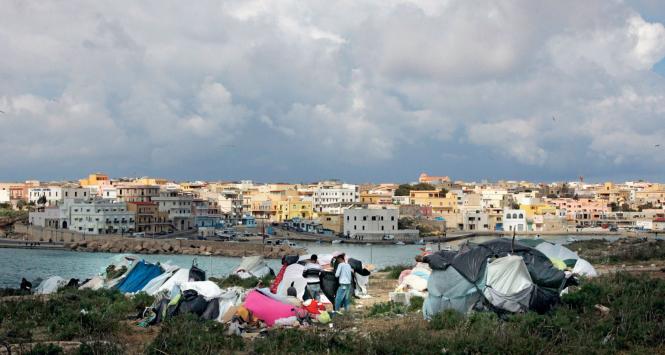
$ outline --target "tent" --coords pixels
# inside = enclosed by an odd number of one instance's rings
[[[245,300],[244,305],[245,308],[252,312],[255,317],[265,322],[268,326],[272,326],[277,319],[286,318],[296,316],[296,307],[280,302],[267,296],[256,290],[249,292]]]
[[[52,276],[41,282],[37,287],[34,292],[36,294],[51,294],[57,292],[61,288],[65,286],[69,282],[58,276]]]
[[[148,294],[153,295],[162,291],[171,292],[175,286],[179,286],[182,283],[189,281],[189,269],[179,269],[153,293],[148,292]]]
[[[89,280],[79,287],[79,289],[87,289],[96,290],[100,289],[104,287],[104,278],[100,276],[95,276]]]
[[[425,319],[430,319],[433,315],[441,312],[447,309],[452,309],[462,313],[467,313],[481,299],[480,290],[484,285],[483,279],[473,283],[468,280],[453,267],[449,267],[444,270],[432,270],[431,274],[428,281],[428,295],[423,305],[423,312]]]
[[[160,266],[155,264],[147,263],[142,260],[127,274],[127,276],[117,284],[116,288],[124,293],[130,293],[139,292],[149,281],[162,274],[162,270]]]
[[[537,244],[535,248],[548,257],[553,264],[562,270],[567,269],[572,269],[573,274],[575,274],[590,277],[596,277],[598,274],[594,267],[587,261],[582,258],[575,252],[560,244],[554,244],[544,241]]]
[[[306,279],[303,276],[304,266],[300,264],[297,263],[290,265],[286,268],[282,279],[277,288],[276,294],[284,296],[288,295],[287,294],[287,289],[293,284],[297,291],[297,298],[302,300],[305,294],[307,283]]]
[[[246,257],[243,257],[240,264],[233,272],[234,274],[238,275],[241,279],[245,279],[253,277],[261,278],[273,272],[268,266],[265,262],[263,256],[250,256]]]
[[[222,291],[217,284],[211,281],[189,281],[183,283],[179,286],[182,292],[188,291],[192,290],[197,292],[197,294],[203,297],[207,301],[218,298],[222,296]]]
[[[179,267],[173,265],[169,265],[163,264],[162,267],[165,270],[162,274],[156,277],[151,280],[143,287],[142,291],[150,295],[153,295],[159,291],[159,288],[179,270]]]
[[[426,312],[426,316],[440,309],[452,308],[462,312],[470,310],[469,302],[473,301],[473,287],[479,292],[480,300],[487,301],[496,308],[512,311],[534,310],[540,312],[546,311],[559,301],[559,292],[565,288],[569,282],[564,272],[556,268],[547,256],[535,248],[507,239],[502,238],[475,245],[465,245],[458,252],[442,251],[423,257],[432,270],[427,286],[429,293]],[[490,259],[500,259],[509,256],[520,257],[506,259],[491,267],[487,266]],[[485,280],[490,272],[492,288],[485,293],[486,287]],[[529,284],[524,276],[527,272],[534,287],[529,290],[525,285]],[[525,298],[523,294],[530,294],[528,307],[524,307]],[[460,297],[463,302],[450,302],[450,307],[445,306],[449,299],[460,301]],[[512,274],[502,275],[503,270],[512,270]],[[455,288],[451,280],[460,283]],[[446,274],[438,272],[443,270]]]
[[[528,310],[531,297],[535,287],[532,281],[523,259],[519,256],[511,255],[496,259],[487,265],[486,287],[483,293],[486,299],[495,307],[511,312],[518,312]]]

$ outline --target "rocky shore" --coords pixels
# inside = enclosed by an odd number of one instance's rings
[[[97,240],[70,242],[64,244],[65,248],[76,251],[91,252],[101,252],[147,254],[172,254],[195,255],[210,255],[219,256],[238,257],[254,255],[261,255],[267,258],[280,258],[284,255],[301,253],[300,249],[283,246],[274,246],[252,243],[221,242],[190,240],[178,240],[168,239],[164,240],[136,239],[127,238],[121,239],[116,238],[112,240]]]

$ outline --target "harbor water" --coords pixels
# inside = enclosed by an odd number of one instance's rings
[[[77,252],[60,250],[23,249],[0,249],[0,288],[17,288],[22,277],[32,281],[43,279],[56,275],[66,279],[75,278],[82,280],[103,273],[106,267],[122,258],[122,254]],[[424,246],[420,245],[374,245],[340,244],[300,242],[299,246],[306,248],[306,255],[313,254],[329,254],[337,251],[344,252],[350,257],[358,259],[379,269],[385,266],[399,264],[413,264],[415,256],[419,254]],[[143,259],[150,262],[166,262],[188,268],[194,262],[210,276],[220,277],[229,274],[239,263],[241,258],[212,256],[172,255],[138,255]],[[618,237],[588,236],[544,236],[543,239],[553,242],[565,244],[573,238],[578,239],[603,238],[611,240]],[[271,259],[266,262],[277,272],[280,266],[280,260]],[[477,243],[489,240],[496,237],[475,237],[468,240]],[[455,248],[467,240],[460,240],[443,244]],[[436,242],[433,247],[437,247]]]

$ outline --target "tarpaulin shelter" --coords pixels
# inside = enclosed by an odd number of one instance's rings
[[[267,296],[256,290],[248,292],[244,303],[244,307],[251,311],[255,317],[265,322],[268,326],[272,326],[277,319],[286,318],[296,316],[296,307],[280,302]]]
[[[179,270],[178,266],[166,264],[162,264],[162,267],[165,271],[160,275],[156,277],[151,280],[143,287],[142,291],[150,295],[153,295],[158,292],[161,286],[166,282]]]
[[[518,291],[530,294],[527,308],[540,312],[546,311],[559,301],[559,293],[566,285],[568,280],[564,272],[556,268],[547,256],[535,248],[506,239],[497,239],[476,245],[465,245],[458,252],[442,251],[429,255],[424,258],[432,270],[428,283],[429,295],[423,310],[435,311],[450,308],[463,312],[473,299],[472,294],[476,293],[495,307],[511,311],[513,309],[524,310],[524,299]],[[488,271],[492,277],[492,284],[501,284],[500,291],[511,291],[507,294],[496,292],[496,288],[485,293]],[[506,256],[520,257],[507,259],[489,268],[488,263],[491,259],[495,261]],[[527,283],[524,277],[527,272],[534,286],[527,292],[523,286]],[[461,284],[452,288],[451,280]],[[506,288],[505,283],[519,285]],[[507,268],[512,273],[502,274]],[[448,301],[448,299],[456,300],[456,302]],[[442,275],[439,271],[447,272]],[[499,299],[506,301],[502,304]],[[488,300],[488,295],[493,299]]]
[[[486,286],[483,292],[486,299],[495,307],[511,312],[517,312],[529,310],[530,300],[535,286],[532,281],[525,264],[520,256],[510,255],[491,261],[487,267]]]
[[[124,279],[120,281],[116,287],[119,290],[124,293],[132,293],[140,291],[149,281],[160,275],[163,271],[159,265],[147,263],[142,260],[135,265],[135,266],[127,275]]]
[[[61,288],[65,286],[68,282],[68,281],[58,276],[52,276],[41,282],[35,289],[34,294],[49,294],[57,292]]]
[[[304,266],[298,263],[287,266],[285,270],[283,277],[277,288],[276,294],[284,296],[288,295],[287,294],[287,289],[291,286],[295,287],[297,291],[297,298],[302,299],[305,294],[306,290],[307,282],[303,276]]]

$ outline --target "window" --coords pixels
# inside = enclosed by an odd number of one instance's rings
[[[520,220],[522,217],[523,219],[523,215],[521,212],[519,215]]]
[[[372,216],[371,219],[372,221],[376,221],[376,216]]]
[[[383,231],[384,230],[384,226],[381,226],[381,230]]]
[[[391,221],[394,221],[395,219],[395,217],[393,216],[391,216]]]
[[[363,221],[367,221],[367,216],[363,216]]]
[[[362,226],[362,230],[365,230],[365,226]]]
[[[354,224],[354,230],[358,229],[357,228],[356,224],[355,226]]]

